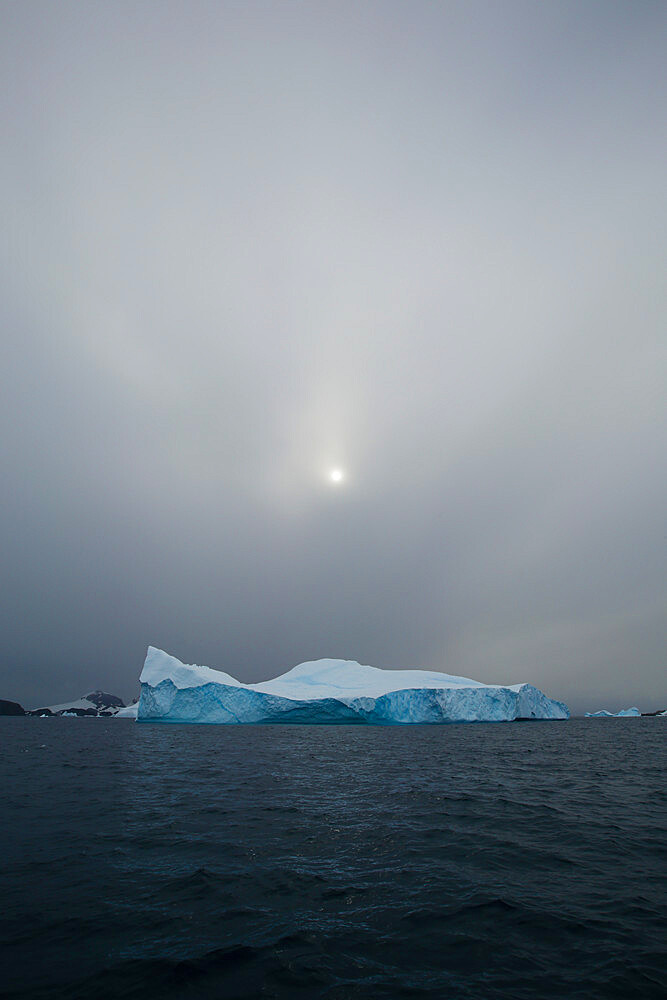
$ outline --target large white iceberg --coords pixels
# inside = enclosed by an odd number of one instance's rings
[[[188,665],[158,649],[149,647],[141,677],[141,692],[137,716],[138,721],[245,724],[284,723],[321,724],[359,723],[374,724],[510,721],[521,719],[567,719],[570,715],[567,706],[548,697],[529,683],[507,686],[491,685],[434,671],[412,670],[384,670],[345,660],[325,659],[304,663],[271,680],[254,684],[244,684],[226,673],[202,666]]]

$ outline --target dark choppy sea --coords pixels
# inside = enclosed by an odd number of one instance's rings
[[[653,718],[431,727],[250,727],[138,725],[126,720],[0,718],[1,825],[0,996],[18,998],[332,998],[605,998],[665,998],[667,992],[667,719]]]

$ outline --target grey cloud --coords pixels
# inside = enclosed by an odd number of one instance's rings
[[[6,146],[0,177],[7,225],[2,256],[3,696],[31,703],[60,699],[100,685],[132,693],[146,644],[256,680],[316,655],[341,655],[384,666],[420,665],[496,681],[530,680],[579,709],[667,703],[665,676],[665,253],[664,6],[652,3],[257,4],[169,3],[4,5],[2,115]],[[347,469],[346,485],[332,490],[323,475],[335,463]]]

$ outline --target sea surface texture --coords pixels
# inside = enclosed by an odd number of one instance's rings
[[[402,727],[219,727],[136,724],[127,720],[4,718],[0,720],[1,855],[0,900],[0,996],[15,998],[309,998],[575,998],[664,998],[667,994],[667,718],[594,719],[559,722]]]

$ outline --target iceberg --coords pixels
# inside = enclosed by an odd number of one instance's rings
[[[627,709],[621,710],[617,713],[613,713],[605,710],[601,710],[594,712],[589,712],[585,713],[585,717],[636,717],[641,716],[640,710],[636,707],[632,707]]]
[[[325,659],[303,663],[269,681],[245,685],[227,673],[203,666],[187,665],[159,649],[149,647],[140,679],[141,687],[137,716],[139,722],[246,724],[286,723],[315,724],[418,724],[485,721],[512,721],[522,719],[568,719],[569,711],[565,704],[551,699],[528,682],[511,686],[489,685],[467,678],[418,669],[385,670],[347,660]]]
[[[136,719],[138,711],[138,702],[135,703],[120,709],[115,713],[115,718],[125,718]]]

